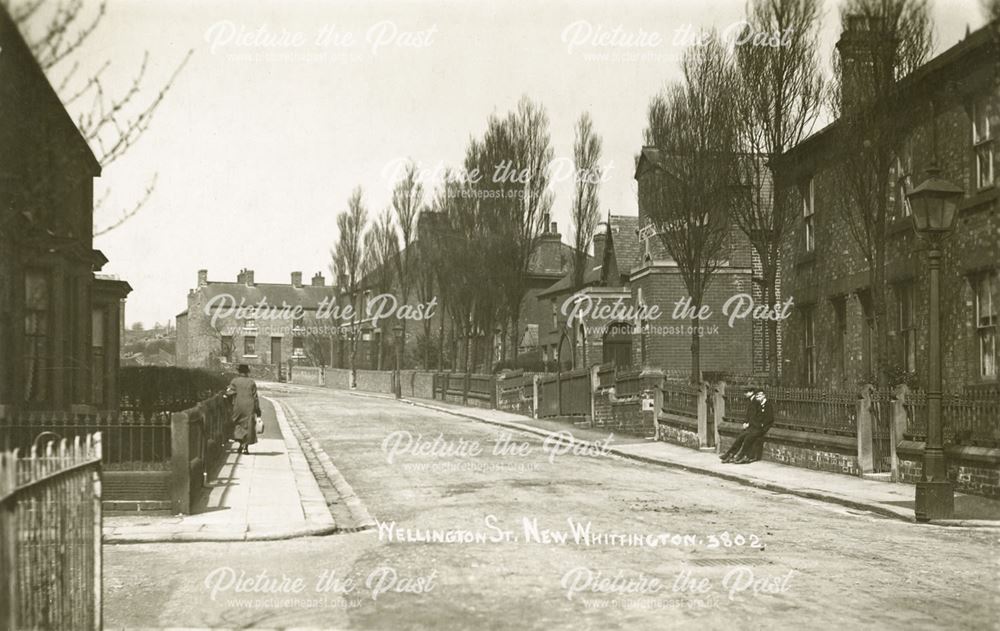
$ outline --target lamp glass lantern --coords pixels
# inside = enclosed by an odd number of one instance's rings
[[[953,230],[959,200],[964,194],[963,189],[946,180],[939,177],[939,170],[933,167],[928,170],[928,178],[907,194],[910,205],[914,230],[918,235],[929,236],[942,235]]]

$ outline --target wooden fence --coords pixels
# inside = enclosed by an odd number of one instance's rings
[[[591,415],[591,383],[590,370],[584,369],[542,377],[539,382],[539,416],[544,417],[571,416],[580,416],[585,417]]]
[[[18,411],[0,411],[0,450],[20,449],[23,454],[36,444],[41,448],[49,441],[64,439],[71,441],[76,438],[100,432],[103,438],[102,447],[102,461],[104,466],[113,469],[168,469],[171,456],[171,427],[170,414],[166,412],[144,414],[130,410],[101,412],[96,414],[73,414],[66,412]]]
[[[493,375],[483,374],[457,373],[435,373],[433,380],[433,398],[441,400],[459,400],[464,403],[470,400],[478,401],[491,407],[495,406],[496,398],[496,379]]]
[[[27,458],[20,458],[17,451],[0,453],[0,597],[0,629],[100,629],[102,616],[101,496],[100,467],[102,452],[101,433],[91,436],[77,437],[71,442],[62,439],[55,448],[50,442],[43,453],[31,450]]]
[[[172,460],[171,491],[174,512],[188,514],[206,481],[218,468],[225,458],[227,441],[231,433],[231,401],[220,393],[183,412],[178,412],[171,415]]]

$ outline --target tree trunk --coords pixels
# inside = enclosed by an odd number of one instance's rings
[[[779,381],[779,360],[777,339],[778,321],[774,319],[767,319],[766,324],[767,352],[767,364],[769,380],[772,385],[777,385]],[[765,291],[769,312],[773,316],[777,303],[776,266],[773,262],[764,266]]]
[[[692,318],[691,363],[691,382],[697,384],[701,382],[700,340],[700,319]],[[701,308],[699,303],[698,308]]]
[[[874,363],[877,386],[881,388],[888,387],[887,317],[887,310],[885,290],[885,259],[884,244],[877,247],[875,256],[876,262],[872,271],[872,286],[871,291],[874,327],[874,332],[876,344]]]

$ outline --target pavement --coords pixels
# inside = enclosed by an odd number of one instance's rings
[[[766,461],[740,465],[722,463],[714,450],[697,450],[657,440],[625,436],[613,436],[607,451],[618,456],[651,464],[676,468],[712,476],[764,489],[832,503],[914,523],[914,485],[888,482],[807,469]],[[530,418],[507,412],[465,406],[434,400],[404,398],[406,403],[545,437],[561,433],[561,439],[580,444],[604,443],[608,438],[608,432],[564,422]],[[955,493],[955,518],[950,520],[933,520],[931,524],[943,526],[1000,528],[1000,501],[976,495]],[[391,395],[351,391],[352,395],[392,399]]]
[[[211,479],[189,515],[118,515],[104,517],[103,538],[105,543],[131,543],[276,540],[305,536],[331,534],[339,529],[318,482],[280,404],[267,397],[261,397],[265,431],[249,449],[250,455],[242,455],[230,450],[215,479]]]

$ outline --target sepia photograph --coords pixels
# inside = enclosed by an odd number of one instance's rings
[[[199,630],[594,630],[1000,629],[1000,0],[0,0],[0,631]]]

